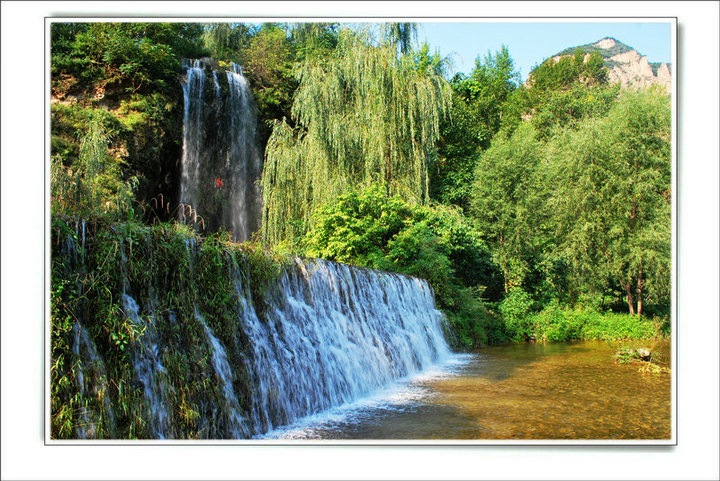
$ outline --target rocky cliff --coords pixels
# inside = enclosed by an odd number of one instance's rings
[[[613,38],[607,37],[595,43],[569,48],[552,57],[556,60],[566,55],[572,55],[578,48],[586,52],[586,56],[592,53],[597,52],[602,56],[608,71],[608,81],[620,83],[623,87],[638,88],[645,88],[651,85],[658,84],[670,89],[671,83],[671,77],[670,66],[665,63],[650,63],[647,58],[628,46]]]

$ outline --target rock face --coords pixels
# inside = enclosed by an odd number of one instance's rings
[[[669,90],[671,86],[671,74],[669,65],[665,63],[650,63],[647,58],[628,46],[611,37],[606,37],[595,43],[566,49],[553,57],[556,61],[563,56],[571,55],[578,49],[583,49],[586,53],[586,60],[590,53],[597,52],[602,56],[608,71],[608,81],[621,84],[623,88],[643,89],[652,85],[661,85]]]
[[[657,69],[657,75],[654,71],[646,56],[641,56],[635,49],[630,51],[612,56],[605,62],[608,69],[608,81],[620,83],[624,87],[639,88],[645,88],[651,85],[658,84],[663,86],[669,90],[671,83],[671,76],[667,64],[661,63]],[[615,41],[612,39],[604,39],[594,45],[599,47]]]

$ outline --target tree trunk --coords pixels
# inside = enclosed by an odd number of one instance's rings
[[[629,309],[630,314],[633,315],[635,314],[634,304],[634,300],[632,294],[630,282],[626,283],[620,281],[620,283],[624,289],[625,289],[627,298],[627,302]]]
[[[503,243],[504,238],[502,234],[500,234],[500,239],[501,259],[504,278],[504,290],[506,294],[509,292],[509,273],[507,265],[507,260],[505,254],[504,245],[504,241]]]
[[[390,195],[390,149],[388,148],[386,156],[386,196],[389,197]]]
[[[642,267],[641,265],[640,270],[640,271],[638,275],[637,288],[636,290],[637,294],[637,313],[638,317],[641,316],[642,310]]]

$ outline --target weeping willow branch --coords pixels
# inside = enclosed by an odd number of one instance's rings
[[[307,230],[314,209],[352,188],[362,188],[374,183],[384,184],[388,195],[399,195],[410,203],[425,203],[428,199],[428,163],[435,153],[435,143],[439,136],[439,123],[449,110],[450,88],[440,76],[421,71],[409,55],[398,55],[396,47],[389,42],[375,46],[366,36],[346,30],[340,32],[340,39],[334,55],[329,58],[310,58],[296,71],[299,83],[291,113],[296,126],[292,128],[285,120],[276,123],[266,149],[266,157],[262,182],[264,201],[263,223],[266,240],[273,242],[296,238]]]

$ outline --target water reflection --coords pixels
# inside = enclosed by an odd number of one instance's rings
[[[391,392],[306,419],[294,426],[272,433],[272,437],[324,439],[664,439],[670,438],[671,404],[671,375],[638,372],[637,366],[613,364],[612,355],[620,343],[581,342],[575,343],[509,345],[486,348],[471,356],[460,357],[442,371],[398,386]],[[664,340],[659,342],[635,342],[622,345],[651,347],[660,361],[669,363],[670,342]]]

